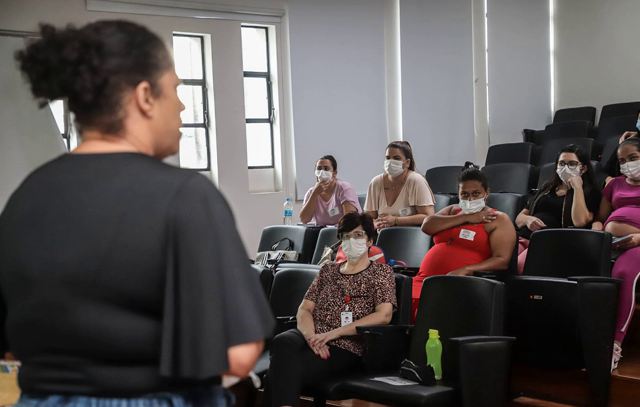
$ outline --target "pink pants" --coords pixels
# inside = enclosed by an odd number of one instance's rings
[[[529,240],[522,237],[518,237],[518,249],[517,270],[518,274],[523,274],[524,266],[528,250],[529,244]]]
[[[634,247],[623,252],[617,259],[612,270],[612,277],[623,280],[620,286],[619,297],[618,312],[615,337],[615,341],[622,342],[625,336],[630,323],[635,305],[635,289],[638,278],[640,275],[640,247]]]

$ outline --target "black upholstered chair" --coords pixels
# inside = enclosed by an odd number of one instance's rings
[[[431,243],[431,237],[421,231],[420,227],[404,226],[397,226],[382,229],[379,233],[376,244],[384,253],[387,263],[392,259],[397,261],[399,260],[405,262],[408,268],[416,269],[420,267],[421,262],[429,248]]]
[[[361,207],[364,210],[366,199],[367,194],[358,194],[358,200]]]
[[[601,119],[597,130],[597,134],[594,141],[594,146],[593,157],[596,158],[604,157],[603,150],[609,139],[615,139],[617,142],[622,134],[627,131],[636,131],[637,114],[631,114],[633,115],[618,116]]]
[[[547,163],[538,168],[538,175],[537,188],[540,189],[544,183],[551,179],[556,170],[557,165],[555,162]]]
[[[433,193],[457,195],[458,191],[458,178],[463,168],[462,166],[443,166],[439,167],[434,167],[426,171],[425,177]]]
[[[359,399],[379,403],[400,406],[500,406],[505,404],[507,396],[510,346],[513,338],[501,337],[503,329],[504,283],[474,277],[436,276],[425,279],[416,324],[412,329],[400,326],[366,327],[359,329],[366,337],[367,353],[376,348],[377,354],[368,353],[364,358],[375,361],[375,369],[368,374],[339,382],[328,389],[327,396],[333,399]],[[401,360],[406,357],[419,364],[426,363],[425,347],[428,329],[438,329],[443,347],[443,380],[434,386],[413,385],[395,386],[371,379],[381,376],[392,376],[396,374]],[[376,342],[382,342],[383,346],[372,346]]]
[[[533,185],[533,181],[535,169],[532,165],[524,163],[502,163],[489,165],[482,168],[482,172],[486,175],[489,183],[490,192],[507,192],[520,194],[524,195],[529,193]]]
[[[435,199],[435,211],[437,212],[442,209],[450,205],[458,203],[458,196],[456,195],[444,194],[439,193],[435,193],[434,195]]]
[[[640,111],[640,101],[633,102],[629,102],[604,105],[602,108],[599,121],[599,127],[603,120],[608,118],[620,116],[624,116],[635,115],[637,118],[638,111]]]
[[[590,158],[594,140],[590,138],[561,138],[559,139],[553,139],[543,143],[538,161],[538,166],[541,166],[547,163],[555,162],[560,150],[564,147],[570,144],[578,145]]]
[[[298,262],[305,263],[310,263],[315,249],[320,227],[314,227],[298,225],[273,225],[263,229],[257,252],[268,251],[276,243],[281,242],[281,246],[277,249],[283,249],[287,242],[281,239],[289,239],[293,245],[292,250],[299,252]]]
[[[596,108],[592,106],[585,106],[583,107],[577,107],[560,109],[555,111],[553,119],[554,124],[565,122],[574,121],[584,121],[588,122],[592,125],[596,124],[595,123]]]
[[[311,262],[313,264],[318,264],[326,247],[330,247],[338,242],[337,229],[336,227],[324,227],[319,233],[314,252]]]
[[[611,234],[604,232],[575,228],[577,229],[545,229],[534,232],[531,236],[527,257],[522,275],[564,278],[579,276],[594,276],[611,277]]]
[[[590,393],[590,405],[606,407],[609,401],[611,358],[613,346],[618,296],[618,280],[605,277],[575,277],[567,279],[525,276],[512,277],[507,283],[507,334],[518,338],[514,346],[514,363],[517,370],[522,366],[536,369],[537,374],[544,375],[545,368],[551,371],[566,370],[578,371],[586,368],[587,383]],[[511,388],[514,393],[535,397],[525,386],[520,388]],[[546,393],[544,398],[549,398],[552,394]],[[551,254],[545,257],[552,258]]]
[[[490,146],[488,150],[485,162],[485,165],[488,165],[502,163],[523,163],[532,164],[534,144],[527,142],[520,142],[518,143],[512,143],[498,144]]]
[[[490,193],[487,202],[487,206],[494,208],[507,214],[513,223],[519,212],[523,209],[526,202],[526,196],[521,194],[507,193]]]

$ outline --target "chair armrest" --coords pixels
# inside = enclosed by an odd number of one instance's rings
[[[274,336],[278,334],[286,331],[293,328],[296,328],[297,324],[297,320],[296,316],[276,316],[276,325],[274,333]]]
[[[369,326],[357,327],[356,331],[363,337],[365,345],[365,351],[363,357],[363,363],[366,372],[370,374],[397,372],[402,361],[407,358],[411,333],[413,325],[379,325],[377,326]]]
[[[393,272],[397,273],[411,277],[416,276],[420,268],[416,267],[398,266],[392,266]]]
[[[453,360],[450,366],[454,369],[446,380],[452,380],[460,390],[463,407],[480,406],[500,406],[505,405],[508,397],[511,347],[515,339],[514,337],[498,336],[469,336],[452,338],[449,341],[452,351],[451,356]]]
[[[475,271],[473,274],[474,277],[478,277],[485,278],[502,282],[505,282],[510,275],[509,270],[493,270],[489,271]]]
[[[578,283],[605,283],[620,284],[622,280],[609,277],[597,276],[576,276],[572,277],[568,277],[568,280],[575,281]]]

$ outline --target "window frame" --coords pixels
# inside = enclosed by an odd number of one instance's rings
[[[268,101],[267,105],[269,117],[265,119],[247,118],[245,112],[245,142],[246,140],[246,124],[269,124],[270,134],[270,147],[271,165],[255,166],[248,165],[248,170],[257,169],[275,169],[275,147],[274,132],[275,108],[273,102],[273,85],[271,77],[271,63],[269,33],[269,27],[265,26],[248,24],[243,24],[240,29],[245,28],[261,29],[265,31],[266,53],[267,71],[243,71],[243,85],[244,83],[244,78],[262,78],[266,80],[267,90],[267,97]]]
[[[208,90],[206,80],[205,44],[205,40],[204,35],[183,33],[177,32],[172,32],[172,47],[173,45],[173,38],[178,37],[195,38],[199,39],[200,43],[202,76],[202,79],[189,79],[179,78],[181,82],[181,85],[192,86],[198,86],[201,88],[203,105],[203,121],[198,123],[182,123],[180,128],[203,128],[205,133],[206,155],[206,166],[194,168],[188,167],[182,167],[182,163],[180,163],[180,167],[190,169],[197,171],[211,171],[211,145],[209,126],[210,126],[209,111]]]

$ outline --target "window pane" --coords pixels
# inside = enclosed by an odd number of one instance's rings
[[[204,109],[202,96],[203,90],[201,86],[181,85],[178,88],[178,95],[181,101],[185,105],[185,109],[181,113],[182,122],[191,124],[196,123],[204,123]]]
[[[267,57],[267,28],[242,27],[242,42],[243,64],[243,71],[254,71],[265,72],[268,70]]]
[[[247,147],[248,167],[267,166],[272,166],[271,142],[270,123],[246,123]]]
[[[203,169],[207,167],[208,160],[206,138],[206,133],[204,128],[181,128],[182,136],[180,142],[180,166],[186,168]]]
[[[246,118],[263,119],[269,119],[269,110],[267,88],[267,80],[264,78],[258,78],[244,77],[244,84],[245,106],[245,114]]]
[[[64,104],[62,100],[50,101],[49,106],[52,112],[58,128],[60,133],[63,134],[65,133],[64,118]]]
[[[203,75],[202,68],[203,64],[202,57],[202,42],[201,37],[192,37],[174,36],[173,38],[174,60],[176,72],[180,79],[203,79]]]

